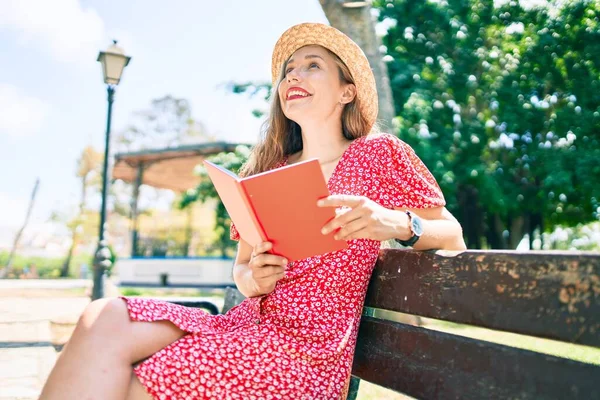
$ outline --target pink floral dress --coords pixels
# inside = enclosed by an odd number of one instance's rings
[[[349,380],[358,328],[368,283],[380,249],[380,241],[361,239],[350,241],[347,249],[290,263],[285,277],[278,282],[274,291],[268,295],[247,299],[224,315],[209,315],[203,311],[154,300],[135,298],[126,298],[131,319],[137,321],[167,320],[189,333],[136,366],[134,371],[149,393],[156,399],[338,399],[344,395]],[[430,208],[445,205],[443,195],[431,174],[409,146],[391,134],[376,134],[354,140],[342,156],[328,183],[330,193],[365,196],[386,207]],[[232,238],[239,239],[236,229],[232,226]],[[293,207],[293,199],[284,199]]]

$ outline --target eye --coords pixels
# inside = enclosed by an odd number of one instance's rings
[[[310,64],[309,67],[310,68],[319,68],[319,65],[316,63],[314,62]]]
[[[294,69],[292,67],[288,67],[287,69],[286,67],[285,74],[291,73],[290,72]]]

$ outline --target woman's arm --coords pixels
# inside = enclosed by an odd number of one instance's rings
[[[438,249],[445,250],[466,250],[466,245],[463,238],[462,231],[462,227],[452,214],[444,207],[436,207],[424,209],[398,209],[394,210],[402,215],[398,216],[397,235],[394,237],[401,240],[408,240],[412,235],[409,225],[409,219],[405,211],[409,211],[421,219],[423,228],[423,233],[417,242],[413,245],[413,249],[420,250]]]
[[[318,202],[319,207],[347,207],[346,211],[340,213],[332,220],[324,226],[322,233],[327,234],[336,230],[335,238],[339,240],[348,240],[364,238],[382,241],[393,239],[408,240],[412,235],[409,225],[409,219],[404,209],[388,209],[364,196],[342,195],[332,195]],[[437,249],[450,250],[465,250],[466,246],[463,239],[461,226],[445,207],[434,207],[426,209],[408,209],[423,220],[423,234],[413,248],[420,250]]]
[[[239,291],[246,297],[253,297],[259,295],[256,291],[254,283],[252,282],[251,271],[248,265],[251,256],[252,248],[248,243],[240,239],[238,247],[238,250],[234,264],[233,271],[233,279]]]

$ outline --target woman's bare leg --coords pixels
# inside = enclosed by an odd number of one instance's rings
[[[168,321],[146,322],[131,322],[125,302],[121,299],[102,299],[90,303],[82,315],[71,338],[61,353],[43,389],[40,400],[51,400],[55,399],[68,400],[72,399],[83,400],[125,399],[128,394],[132,378],[132,365],[137,362],[146,358],[182,337],[186,333]]]

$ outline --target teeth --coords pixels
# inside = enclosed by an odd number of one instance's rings
[[[292,96],[297,95],[305,97],[307,97],[310,95],[306,93],[301,91],[292,91],[288,93],[288,98],[290,98]]]

